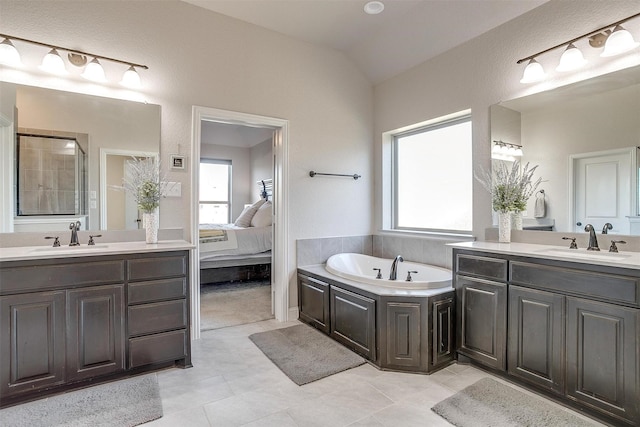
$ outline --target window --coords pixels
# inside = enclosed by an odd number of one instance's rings
[[[199,224],[214,223],[220,224],[230,223],[230,217],[231,173],[232,165],[230,160],[201,159],[200,163],[199,184]]]
[[[464,115],[458,114],[453,118],[443,118],[412,128],[390,133],[392,148],[391,199],[391,229],[451,233],[469,233],[472,229],[472,133],[470,112],[466,111]]]

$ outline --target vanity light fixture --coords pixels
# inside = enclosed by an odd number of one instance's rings
[[[582,53],[574,44],[582,39],[589,38],[589,45],[594,48],[600,48],[605,47],[600,57],[607,57],[622,54],[638,47],[640,43],[635,41],[630,32],[624,29],[621,25],[623,23],[640,16],[640,12],[621,20],[605,26],[593,31],[521,59],[517,61],[517,65],[529,60],[520,83],[533,83],[543,80],[546,76],[542,65],[536,60],[539,56],[558,48],[566,46],[566,50],[562,55],[556,71],[562,72],[574,70],[584,66],[587,62]]]
[[[81,76],[91,81],[100,82],[102,83],[107,81],[106,76],[104,70],[102,66],[99,62],[97,58],[95,58],[87,64]]]
[[[385,6],[381,1],[373,0],[375,1],[370,1],[365,4],[364,9],[365,12],[370,15],[374,15],[379,14],[384,10]]]
[[[4,38],[4,40],[0,44],[0,64],[8,65],[14,67],[18,67],[22,66],[22,65],[19,53],[13,44],[8,38]]]
[[[64,62],[62,58],[59,54],[56,48],[52,48],[44,57],[40,66],[42,70],[52,74],[61,75],[67,74],[67,71]]]
[[[602,57],[608,57],[613,56],[627,52],[639,46],[640,42],[636,42],[630,32],[625,29],[620,25],[617,25],[611,34],[607,38],[605,43],[604,50],[601,54]]]
[[[580,68],[586,64],[587,62],[583,55],[582,51],[575,47],[576,46],[572,43],[567,46],[567,48],[561,56],[559,65],[556,67],[556,71],[565,72],[575,70]]]
[[[523,153],[522,146],[517,144],[509,143],[499,140],[493,140],[494,145],[492,149],[492,159],[511,161],[515,161],[517,157],[522,157]]]
[[[68,57],[69,63],[77,67],[85,67],[81,75],[88,80],[104,83],[107,83],[107,79],[103,68],[99,61],[109,61],[122,64],[128,67],[125,71],[120,82],[123,86],[136,89],[141,87],[140,77],[138,73],[138,69],[149,69],[146,65],[139,64],[68,48],[49,44],[4,34],[0,34],[0,38],[4,38],[4,40],[0,45],[0,63],[6,65],[15,66],[20,66],[20,55],[13,42],[22,42],[44,47],[50,49],[43,59],[42,63],[39,67],[44,71],[60,75],[64,74],[68,74],[64,59],[60,56],[59,51],[64,51],[68,53]],[[87,57],[94,58],[90,61],[87,61]]]

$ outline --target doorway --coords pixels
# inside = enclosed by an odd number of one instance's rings
[[[570,175],[573,181],[571,188],[571,196],[573,228],[573,232],[584,232],[585,224],[592,224],[597,231],[601,230],[606,223],[611,224],[612,228],[607,231],[613,234],[630,234],[629,216],[633,216],[636,203],[636,147],[630,148],[572,155],[570,161]]]
[[[280,119],[212,108],[193,106],[192,139],[191,204],[192,208],[191,225],[191,237],[196,246],[191,258],[191,286],[192,339],[199,339],[201,326],[200,311],[200,266],[199,221],[199,200],[200,190],[199,183],[202,136],[202,122],[244,126],[254,128],[266,128],[273,132],[272,148],[273,164],[273,201],[273,239],[271,273],[273,310],[276,320],[283,321],[288,320],[288,257],[286,191],[288,148],[288,121]]]

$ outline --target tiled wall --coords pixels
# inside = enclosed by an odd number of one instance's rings
[[[325,263],[328,258],[334,254],[352,252],[390,259],[394,258],[398,255],[402,255],[405,260],[423,263],[447,268],[451,268],[452,262],[452,249],[445,244],[453,242],[457,242],[461,240],[433,239],[427,239],[418,237],[372,235],[368,236],[359,236],[307,239],[301,239],[297,241],[297,266],[304,266]]]

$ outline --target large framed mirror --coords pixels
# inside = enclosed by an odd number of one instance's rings
[[[67,230],[70,221],[80,221],[86,230],[113,230],[139,228],[137,213],[123,208],[124,194],[113,190],[106,182],[115,185],[122,182],[123,168],[129,154],[159,157],[160,141],[160,106],[149,104],[0,82],[0,140],[2,144],[0,178],[3,187],[0,208],[0,232],[43,231]]]
[[[522,147],[520,162],[538,166],[536,176],[542,177],[541,192],[530,199],[524,217],[525,229],[544,229],[561,232],[584,232],[585,224],[590,223],[599,231],[605,227],[610,234],[640,235],[640,219],[638,177],[638,147],[640,143],[640,67],[633,67],[551,90],[503,102],[491,107],[491,139]],[[536,209],[537,198],[542,198],[537,207],[543,204],[544,210]]]

